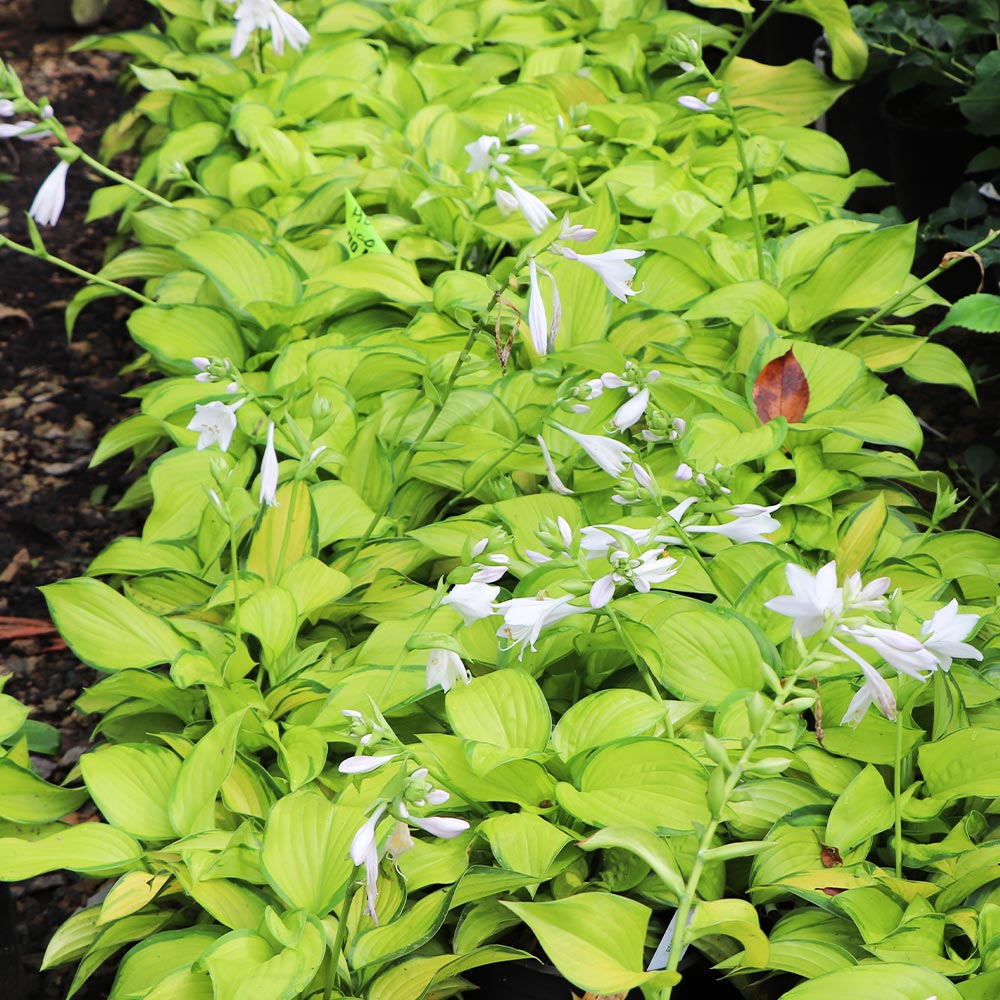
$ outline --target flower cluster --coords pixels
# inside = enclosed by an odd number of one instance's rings
[[[254,30],[269,31],[275,55],[282,56],[286,42],[293,50],[300,51],[310,42],[310,34],[299,21],[280,7],[276,0],[241,0],[233,15],[236,25],[231,44],[230,53],[233,59],[238,58],[246,48]],[[237,0],[222,0],[230,5]]]
[[[792,635],[804,638],[819,634],[839,653],[860,666],[864,681],[841,720],[841,725],[860,722],[873,702],[888,719],[895,720],[897,711],[895,694],[883,676],[850,642],[869,648],[879,658],[896,671],[923,682],[936,670],[948,671],[954,657],[982,659],[982,654],[966,641],[979,619],[976,614],[959,614],[957,600],[951,601],[921,625],[922,640],[886,625],[875,616],[889,613],[889,603],[884,596],[890,585],[889,577],[880,577],[864,585],[858,572],[851,574],[842,586],[838,586],[836,562],[830,561],[814,575],[798,565],[788,564],[785,574],[793,594],[776,597],[765,603],[769,609],[792,619]]]
[[[414,815],[411,810],[440,806],[449,801],[451,794],[430,782],[427,768],[418,768],[408,773],[406,769],[409,756],[397,743],[395,752],[383,755],[360,754],[344,759],[339,766],[340,773],[351,775],[363,775],[378,769],[394,760],[403,765],[397,782],[390,783],[388,797],[378,799],[369,817],[354,835],[350,848],[350,855],[355,865],[364,868],[367,902],[366,911],[377,925],[378,921],[376,908],[378,892],[377,882],[381,859],[387,855],[395,857],[414,846],[409,827],[415,827],[440,838],[449,839],[459,835],[470,827],[467,821],[456,817]],[[375,709],[376,718],[370,719],[357,710],[343,710],[344,716],[350,720],[351,734],[360,733],[359,746],[366,749],[383,738],[395,739],[387,725]]]

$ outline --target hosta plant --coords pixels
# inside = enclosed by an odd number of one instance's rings
[[[739,57],[743,36],[652,3],[470,3],[439,11],[417,3],[170,3],[162,26],[117,37],[145,94],[106,139],[107,154],[135,146],[141,159],[134,178],[87,160],[113,182],[95,194],[91,215],[120,213],[120,238],[67,314],[108,293],[137,301],[128,326],[150,375],[134,415],[108,434],[94,462],[131,450],[141,471],[121,503],[149,508],[141,535],[114,540],[82,577],[45,588],[53,619],[77,655],[105,675],[78,702],[98,718],[94,747],[63,787],[42,781],[28,757],[44,738],[11,698],[2,703],[0,878],[19,879],[61,867],[109,879],[107,894],[56,933],[45,962],[79,961],[75,988],[106,960],[119,963],[111,998],[328,997],[409,1000],[460,994],[476,965],[545,956],[581,991],[672,996],[686,948],[697,948],[750,997],[781,979],[792,998],[839,996],[988,997],[998,978],[992,940],[996,709],[995,646],[1000,540],[942,527],[960,502],[942,475],[919,469],[920,423],[878,376],[887,370],[976,391],[961,360],[906,321],[936,297],[912,274],[913,227],[875,228],[840,211],[855,184],[839,145],[806,127],[842,90],[805,62],[770,68]],[[20,138],[53,132],[62,165],[31,214],[51,225],[79,152],[54,113],[4,77]],[[830,37],[840,77],[857,76],[865,57],[841,1],[781,4],[820,23]],[[104,819],[74,826],[63,819],[90,797]],[[50,259],[39,227],[27,252]]]

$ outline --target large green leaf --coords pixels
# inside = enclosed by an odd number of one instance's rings
[[[180,635],[162,619],[144,611],[107,585],[93,579],[79,578],[48,585],[41,589],[47,601],[52,619],[69,645],[80,659],[99,670],[114,671],[129,668],[144,668],[171,662],[187,645]]]
[[[841,311],[873,309],[883,304],[910,281],[909,273],[913,260],[916,231],[916,223],[877,230],[844,239],[825,256],[813,274],[789,295],[789,321],[793,330],[806,331],[824,319]]]
[[[664,686],[682,697],[716,706],[734,691],[747,688],[758,689],[762,683],[760,660],[765,652],[757,635],[743,619],[723,607],[684,598],[666,598],[659,595],[641,595],[620,600],[619,612],[626,619],[624,627],[648,665]]]
[[[932,996],[940,1000],[962,1000],[962,994],[950,981],[940,974],[916,965],[886,963],[879,965],[866,965],[840,970],[799,985],[784,995],[784,1000],[828,1000],[832,997],[849,996],[853,1000],[929,1000]]]
[[[355,868],[349,854],[351,840],[366,819],[360,810],[331,803],[325,796],[314,790],[300,790],[279,800],[270,813],[264,833],[261,863],[270,885],[288,905],[321,916],[328,914],[341,898]]]
[[[79,807],[87,798],[87,790],[64,788],[48,783],[27,768],[21,766],[10,757],[0,758],[0,818],[19,823],[35,824],[54,821]]]
[[[650,909],[626,897],[604,893],[584,893],[551,902],[523,903],[500,901],[529,926],[552,962],[567,979],[579,988],[598,994],[619,993],[640,985],[664,988],[681,980],[676,973],[643,971],[643,951]]]
[[[222,228],[215,228],[182,241],[177,246],[177,252],[189,265],[207,276],[216,286],[228,305],[238,313],[247,313],[247,307],[253,303],[265,302],[289,307],[297,303],[301,294],[301,284],[295,269],[275,248],[266,246],[242,233]]]
[[[417,950],[433,936],[444,921],[449,909],[453,889],[442,889],[425,896],[404,911],[401,915],[382,926],[378,926],[365,931],[357,936],[351,945],[349,958],[352,968],[359,969],[378,963],[386,964]]]
[[[478,830],[486,836],[495,857],[504,868],[540,879],[551,877],[552,866],[560,852],[573,838],[540,816],[522,812],[495,815],[480,823]]]
[[[537,682],[528,674],[514,667],[473,679],[468,685],[455,685],[447,695],[446,704],[449,720],[455,733],[459,736],[504,748],[528,751],[542,751],[547,746],[551,729],[551,718],[547,702]]]
[[[237,322],[230,314],[222,310],[186,304],[159,306],[144,306],[134,311],[129,318],[128,326],[133,339],[152,354],[168,371],[193,374],[191,360],[195,357],[216,357],[229,360],[241,369],[246,359],[247,347]]]
[[[186,835],[216,828],[215,809],[217,796],[234,763],[237,739],[245,710],[235,712],[213,728],[198,742],[185,759],[169,799],[168,808],[169,821],[178,833]]]
[[[596,692],[573,704],[564,714],[556,726],[552,736],[552,745],[562,758],[567,759],[582,751],[625,737],[652,735],[655,728],[664,721],[664,706],[645,693],[629,689],[609,689]]]
[[[140,867],[143,852],[139,843],[126,833],[101,823],[85,823],[63,827],[38,839],[29,841],[12,838],[0,838],[0,881],[21,881],[48,872],[65,869],[89,875],[100,876],[115,874]]]
[[[636,739],[617,742],[595,751],[580,770],[574,785],[564,782],[557,784],[556,793],[560,806],[579,819],[595,826],[615,826],[630,823],[655,832],[685,833],[710,820],[707,797],[707,771],[683,746],[665,739]]]
[[[851,849],[892,826],[894,814],[894,800],[883,779],[875,767],[869,763],[851,782],[839,796],[830,813],[824,843],[837,849],[844,856]]]
[[[148,840],[171,839],[177,834],[168,816],[168,802],[175,781],[180,773],[182,761],[173,751],[155,745],[111,745],[81,758],[81,768],[87,787],[105,818],[115,826],[140,839]]]

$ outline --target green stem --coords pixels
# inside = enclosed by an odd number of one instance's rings
[[[295,511],[295,505],[301,482],[299,479],[295,479],[293,483],[289,499],[289,517],[283,530],[276,568],[276,573],[280,576],[284,567],[284,560],[287,549],[288,539],[291,533],[291,524]]]
[[[626,650],[629,654],[643,678],[652,696],[662,704],[664,699],[653,678],[648,666],[623,628],[617,614],[609,605],[601,610],[607,615]]]
[[[704,869],[706,852],[710,850],[716,832],[722,821],[722,805],[704,829],[693,862],[692,869],[676,911],[674,930],[666,970],[676,972],[686,944],[688,919],[696,897],[700,878]],[[806,658],[786,680],[768,708],[760,728],[747,740],[739,760],[734,764],[723,788],[722,801],[726,803],[741,781],[752,756],[786,701],[795,690],[798,680],[805,675],[814,658],[813,654]],[[670,1000],[673,987],[666,987],[662,1000]]]
[[[154,305],[155,301],[126,286],[87,271],[51,254],[44,250],[40,251],[16,242],[0,234],[0,246],[4,246],[26,255],[39,259],[70,272],[89,281],[128,296],[145,305]]]
[[[354,893],[348,889],[345,894],[345,899],[338,918],[338,924],[330,963],[327,969],[326,982],[324,988],[324,1000],[330,1000],[334,978],[342,978],[348,991],[353,991],[353,986],[350,980],[349,969],[346,976],[341,977],[340,968],[340,956],[346,937],[346,932],[350,909]]]
[[[463,367],[470,357],[475,340],[483,326],[481,318],[473,327],[452,369],[446,384],[432,404],[430,413],[415,437],[410,443],[398,469],[394,472],[394,481],[398,484],[402,482],[421,444],[442,411],[457,381]],[[378,524],[385,517],[395,498],[395,490],[393,490],[374,515],[348,556],[345,564],[339,568],[343,572],[348,572],[371,537]],[[502,290],[497,288],[483,314],[487,317],[499,300]]]
[[[749,16],[744,16],[744,31],[717,67],[716,73],[722,75],[730,64],[740,53],[752,37],[775,12],[780,9],[781,5],[777,0],[772,0],[755,20],[751,20]]]
[[[895,852],[895,872],[897,878],[902,878],[902,813],[901,790],[901,774],[903,750],[903,712],[901,707],[897,709],[895,731],[896,738],[893,781]]]
[[[119,173],[88,154],[78,147],[73,147],[79,152],[79,159],[95,170],[114,182],[125,185],[144,197],[148,200],[164,207],[171,208],[175,207],[171,201],[150,190],[124,175]]]
[[[754,174],[746,154],[740,127],[734,110],[722,91],[721,101],[725,101],[725,110],[730,123],[738,157],[741,164],[744,185],[747,192],[752,225],[757,263],[758,278],[762,281],[766,281],[766,270],[764,254],[764,240],[754,187]]]
[[[229,524],[230,558],[231,564],[230,571],[232,575],[233,585],[234,611],[233,610],[234,625],[237,642],[240,642],[242,637],[240,611],[241,604],[240,593],[240,584],[238,551],[235,526],[230,518]]]
[[[902,302],[911,297],[916,290],[926,285],[946,270],[947,266],[938,266],[927,275],[909,288],[899,290],[890,298],[888,302],[865,320],[841,342],[837,346],[844,349],[874,324],[897,308]],[[1000,230],[990,230],[988,236],[968,249],[967,253],[974,253],[994,241],[1000,234]]]

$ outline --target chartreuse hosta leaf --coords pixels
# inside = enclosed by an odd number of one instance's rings
[[[639,739],[616,741],[599,749],[576,768],[572,783],[561,781],[555,789],[560,806],[578,819],[596,826],[617,826],[627,821],[655,832],[685,833],[709,821],[709,811],[706,798],[708,774],[704,767],[685,749],[677,743],[664,739]]]
[[[547,746],[551,730],[551,717],[547,702],[537,682],[524,671],[512,668],[497,671],[475,679],[467,685],[455,685],[448,694],[446,704],[449,720],[454,731],[458,736],[503,748],[534,752],[543,751]]]
[[[317,519],[310,492],[304,483],[296,481],[281,486],[276,493],[277,506],[266,507],[260,526],[254,535],[246,565],[249,571],[257,574],[267,583],[276,583],[287,570],[304,557],[317,555]]]
[[[147,667],[171,662],[187,645],[183,638],[161,618],[143,611],[116,591],[97,580],[80,578],[48,585],[42,588],[52,619],[69,645],[80,659],[99,669],[108,671]]]
[[[784,995],[784,1000],[828,1000],[832,997],[849,996],[854,1000],[930,1000],[933,996],[940,1000],[963,1000],[963,994],[944,976],[915,964],[887,963],[861,965],[827,974],[799,985]]]
[[[276,929],[281,936],[277,941],[273,932],[267,935],[244,929],[231,931],[213,943],[193,965],[193,971],[207,970],[211,976],[216,1000],[239,1000],[249,995],[271,998],[299,996],[318,970],[326,950],[325,936],[318,918],[293,910],[283,918],[275,917]]]
[[[224,932],[220,927],[203,926],[157,933],[132,948],[123,958],[109,1000],[122,1000],[130,996],[155,996],[163,1000],[209,1000],[212,996],[211,980],[207,974],[191,973],[191,967]],[[182,988],[190,992],[180,992]]]
[[[0,694],[0,742],[6,741],[21,730],[29,713],[29,708],[7,694]]]
[[[894,816],[894,800],[882,776],[870,763],[844,790],[838,797],[831,810],[823,842],[839,851],[842,857],[847,855],[849,851],[892,825]]]
[[[0,879],[7,881],[21,881],[47,872],[65,869],[95,876],[116,874],[139,867],[143,854],[140,844],[126,833],[101,823],[85,823],[77,825],[61,827],[35,840],[24,840],[17,838],[0,838]]]
[[[552,746],[564,760],[568,760],[576,754],[620,738],[651,735],[664,721],[664,708],[662,703],[641,692],[629,689],[609,689],[596,692],[575,703],[561,717],[552,734]]]
[[[565,846],[573,841],[572,837],[541,817],[528,813],[509,813],[491,816],[479,825],[478,829],[486,836],[495,857],[504,868],[541,880],[552,876],[558,869],[553,869],[557,857]],[[566,858],[561,867],[565,867],[573,858]]]
[[[350,841],[366,819],[359,809],[333,804],[320,792],[302,789],[279,800],[268,817],[264,833],[261,862],[269,884],[288,905],[320,916],[327,915],[341,899],[355,868],[349,856]]]
[[[171,877],[168,873],[155,874],[141,871],[131,871],[121,876],[105,897],[100,906],[99,923],[106,924],[139,911],[157,896],[160,891],[169,881]]]
[[[90,794],[106,819],[115,826],[142,840],[165,840],[174,838],[178,832],[171,823],[168,810],[169,800],[182,766],[181,757],[163,746],[139,744],[106,746],[81,758],[81,769]]]
[[[11,751],[9,756],[0,759],[0,818],[24,824],[42,824],[57,820],[74,810],[86,801],[86,790],[63,788],[46,782],[32,771],[16,762]]]
[[[523,903],[500,901],[531,928],[550,960],[569,981],[580,988],[600,995],[625,991],[637,986],[660,987],[676,984],[681,978],[675,972],[643,972],[643,951],[650,909],[627,897],[600,893],[584,893],[551,902]],[[594,928],[601,928],[600,933],[595,935]]]
[[[188,264],[207,276],[218,289],[230,307],[237,312],[247,314],[249,304],[260,302],[291,306],[297,303],[301,294],[301,282],[295,268],[278,252],[241,233],[219,227],[184,240],[177,245],[177,251]]]
[[[719,899],[710,901],[700,902],[695,905],[689,930],[692,940],[711,935],[723,935],[734,938],[744,946],[740,962],[754,966],[767,965],[769,954],[767,935],[761,930],[757,911],[748,901],[740,899]]]
[[[167,812],[170,823],[179,834],[186,835],[216,828],[215,816],[216,798],[234,763],[237,741],[245,710],[235,712],[216,725],[198,742],[185,759],[169,796]]]
[[[624,626],[649,666],[668,689],[683,697],[716,706],[736,689],[761,687],[762,676],[759,664],[766,640],[737,615],[722,607],[684,598],[677,598],[667,601],[639,596],[619,601],[620,612],[626,619]]]
[[[167,371],[188,374],[192,373],[191,357],[216,357],[229,360],[239,368],[243,368],[247,355],[247,347],[235,318],[223,310],[201,306],[180,304],[171,306],[142,307],[131,314],[128,321],[129,330],[135,341],[151,353]]]

